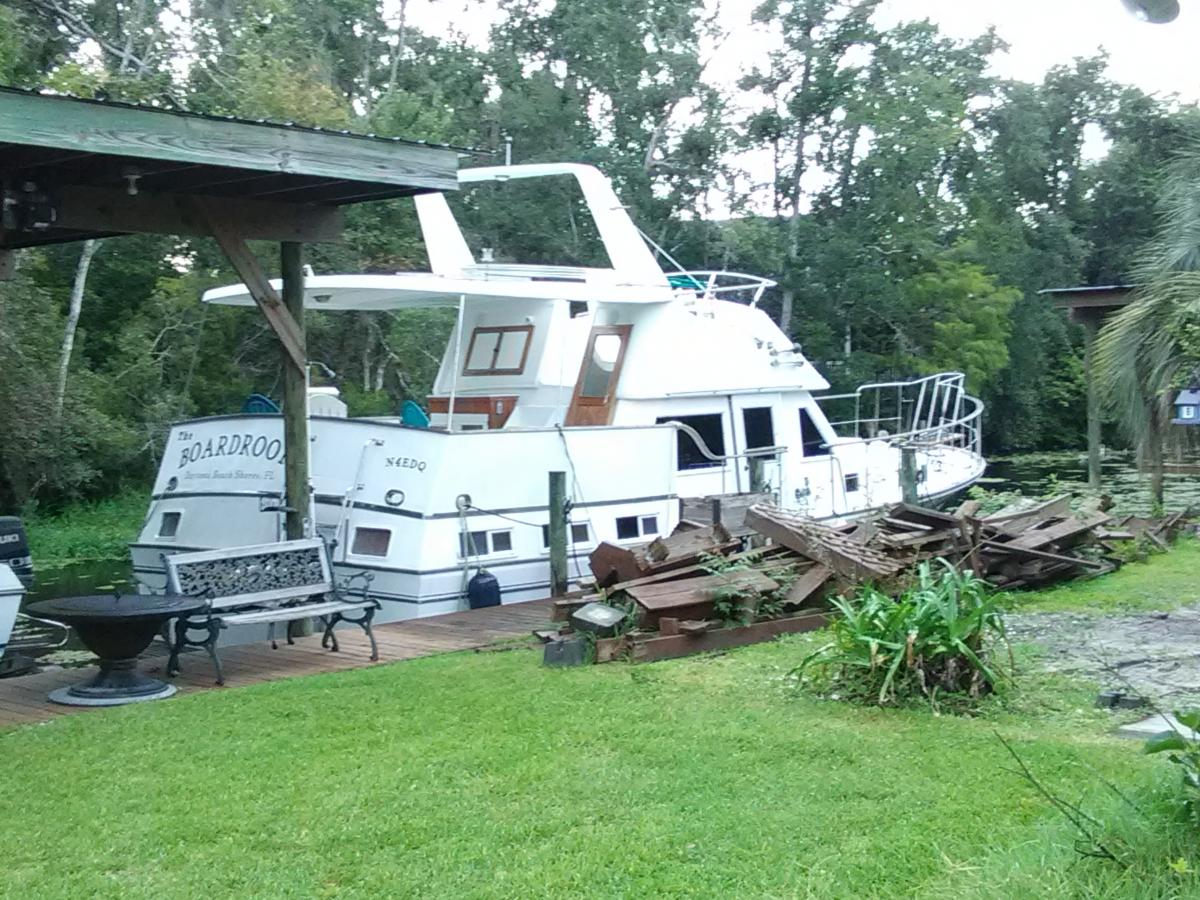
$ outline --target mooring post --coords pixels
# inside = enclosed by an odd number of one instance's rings
[[[901,453],[900,468],[900,484],[903,503],[918,505],[917,483],[918,477],[916,455],[916,448],[908,444],[902,444],[900,448]]]
[[[566,493],[566,472],[552,470],[549,474],[549,535],[551,590],[552,596],[558,597],[566,594],[568,581],[567,548]]]
[[[711,506],[710,513],[711,523],[714,525],[722,525],[722,503],[720,497],[713,497],[710,501]]]

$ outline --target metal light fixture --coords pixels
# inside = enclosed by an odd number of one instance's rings
[[[1121,0],[1127,10],[1139,19],[1145,22],[1155,24],[1166,24],[1175,20],[1180,12],[1179,0]]]

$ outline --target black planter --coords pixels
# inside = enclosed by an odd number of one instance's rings
[[[70,705],[105,706],[162,698],[174,694],[175,688],[158,679],[139,673],[136,659],[149,645],[165,621],[203,609],[204,602],[195,598],[112,594],[61,598],[32,604],[28,610],[36,616],[61,622],[73,628],[85,646],[99,657],[99,673],[88,681],[51,692],[51,701]]]

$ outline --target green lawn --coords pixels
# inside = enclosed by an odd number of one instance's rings
[[[1090,688],[1027,674],[1007,701],[990,701],[976,718],[935,716],[926,707],[882,711],[797,696],[785,674],[820,636],[801,636],[720,656],[634,667],[618,664],[567,670],[544,670],[534,650],[456,654],[87,714],[1,732],[0,843],[4,850],[0,895],[15,897],[644,897],[1200,897],[1194,836],[1168,822],[1155,792],[1174,775],[1165,762],[1140,756],[1137,745],[1109,737],[1110,714],[1092,709]],[[1129,869],[1074,856],[1072,833],[1016,773],[995,732],[1005,735],[1044,782],[1108,820],[1137,852]],[[1144,811],[1133,815],[1100,781],[1119,783]],[[1148,574],[1176,564],[1168,556],[1140,568]]]
[[[1200,601],[1200,541],[1193,538],[1181,538],[1169,553],[1155,555],[1146,562],[1127,564],[1115,573],[1088,580],[1065,583],[1052,589],[1034,593],[1011,595],[1013,608],[1022,611],[1065,611],[1107,613],[1168,610]]]

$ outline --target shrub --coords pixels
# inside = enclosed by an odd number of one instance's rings
[[[853,598],[832,600],[838,614],[829,626],[833,640],[807,657],[796,670],[802,677],[812,668],[814,676],[852,698],[883,704],[914,696],[924,696],[935,702],[940,692],[975,698],[997,689],[1001,673],[989,659],[988,645],[993,638],[1003,641],[1005,634],[1002,613],[988,584],[970,573],[962,572],[943,559],[919,565],[915,583],[895,599],[870,586]]]

